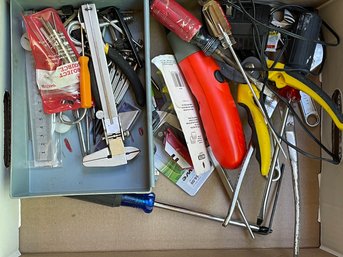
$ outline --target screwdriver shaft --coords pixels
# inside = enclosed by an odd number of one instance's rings
[[[87,151],[85,141],[82,125],[82,121],[81,121],[77,123],[76,122],[76,126],[79,139],[80,144],[80,148],[82,156],[85,156]],[[78,120],[80,117],[79,110],[75,110],[74,113],[75,116]]]
[[[260,102],[257,96],[243,67],[242,66],[240,61],[234,49],[233,48],[231,40],[227,34],[223,29],[219,23],[218,26],[222,33],[226,42],[227,42],[229,49],[236,63],[235,67],[239,67],[238,68],[252,93],[256,103],[263,115],[264,119],[266,123],[271,129],[270,129],[272,134],[279,146],[285,158],[287,158],[285,152],[282,147],[278,140],[278,138],[274,131]]]
[[[168,210],[193,216],[201,218],[219,222],[222,223],[224,222],[224,218],[215,216],[208,214],[194,211],[184,208],[171,205],[155,201],[154,206],[155,207]],[[228,224],[240,227],[247,227],[247,225],[241,222],[231,220]],[[255,225],[251,225],[249,224],[250,229],[255,232],[259,232],[260,231],[260,227]]]
[[[103,205],[113,207],[125,206],[137,208],[142,210],[146,213],[151,213],[155,207],[188,215],[222,223],[224,222],[224,218],[204,213],[191,210],[185,208],[164,203],[155,201],[155,193],[150,193],[148,194],[143,194],[121,195],[92,195],[70,196],[72,198],[85,201]],[[248,226],[249,229],[257,233],[266,235],[272,232],[269,228],[250,224],[249,223],[245,224],[241,222],[237,221],[230,221],[230,225],[246,228]]]
[[[229,209],[228,213],[223,224],[223,226],[227,226],[232,217],[237,202],[241,186],[245,175],[251,158],[254,151],[254,147],[251,145],[249,148],[247,155],[242,167],[237,183],[232,200],[231,205]]]
[[[234,191],[234,190],[232,185],[224,170],[214,156],[212,151],[211,148],[209,148],[210,150],[208,151],[210,155],[212,161],[216,169],[229,198]],[[237,200],[237,206],[240,214],[252,239],[255,239],[254,233],[252,231],[243,209],[240,202],[239,197]]]
[[[271,188],[271,184],[273,179],[275,168],[278,159],[280,148],[278,143],[275,147],[275,148],[272,161],[269,172],[268,179],[265,189],[261,207],[260,210],[257,220],[257,224],[261,225],[264,220],[268,201]],[[280,132],[281,137],[284,133],[289,113],[289,108],[286,108],[285,114],[284,114],[282,126]],[[281,139],[277,139],[277,141],[281,142]]]

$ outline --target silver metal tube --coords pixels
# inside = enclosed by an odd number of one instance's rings
[[[233,194],[234,190],[232,184],[226,174],[224,170],[214,156],[212,151],[211,150],[207,151],[209,152],[212,161],[220,178],[229,198],[231,198],[231,194]],[[254,238],[255,240],[255,236],[251,229],[251,228],[247,219],[244,211],[240,202],[239,197],[237,201],[237,206],[240,214],[244,222],[245,226],[248,230],[249,233],[253,240]]]
[[[90,124],[91,116],[90,118],[88,111],[87,114],[85,118],[86,118],[86,153],[89,154],[90,154]]]
[[[198,212],[184,208],[171,205],[155,201],[154,206],[155,207],[165,209],[167,210],[185,214],[189,215],[218,222],[222,223],[224,222],[224,218],[215,216],[214,215]],[[229,225],[232,225],[240,227],[248,227],[244,223],[236,221],[231,220]],[[250,225],[249,223],[249,228],[255,232],[258,232],[260,229],[260,227],[255,225]]]
[[[265,217],[267,204],[268,202],[272,182],[276,164],[278,159],[280,149],[279,144],[275,146],[274,154],[273,152],[273,157],[268,176],[268,180],[265,189],[263,197],[262,203],[259,214],[257,218],[257,225],[261,225]],[[289,108],[286,108],[285,114],[284,114],[282,126],[280,132],[281,137],[284,133],[289,113]],[[281,143],[281,138],[276,140],[280,142],[279,143]]]
[[[293,190],[294,196],[294,208],[295,212],[294,233],[294,247],[293,252],[295,257],[299,256],[300,246],[300,196],[299,175],[298,162],[298,158],[296,150],[289,146],[288,147],[288,148],[292,173]],[[292,131],[286,131],[286,137],[289,142],[294,145],[296,145],[296,141],[295,134],[294,130]]]
[[[262,114],[267,125],[271,128],[270,130],[273,136],[277,142],[279,142],[278,138],[273,129],[261,104],[258,97],[257,96],[255,91],[252,86],[248,77],[243,67],[242,66],[240,61],[234,49],[233,48],[231,40],[227,34],[223,29],[219,23],[218,26],[222,33],[226,42],[227,42],[229,49],[237,65],[236,65],[241,73],[249,88],[252,93],[255,100],[255,102],[261,111]],[[286,157],[286,155],[280,143],[278,143],[282,151],[285,157]]]
[[[82,156],[85,156],[87,151],[85,141],[83,130],[81,122],[78,122],[77,124],[76,122],[76,126],[79,139],[80,143],[80,147]],[[74,113],[75,117],[78,119],[80,117],[79,112],[77,109]]]
[[[231,205],[228,211],[228,213],[223,224],[223,226],[227,226],[232,217],[235,207],[237,203],[240,190],[241,186],[247,170],[250,160],[254,151],[254,148],[251,144],[241,169],[240,173],[236,186],[232,200]]]

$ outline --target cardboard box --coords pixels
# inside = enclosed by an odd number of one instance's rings
[[[19,256],[19,251],[25,256],[60,256],[64,257],[93,256],[105,257],[110,256],[215,256],[292,256],[293,234],[293,199],[290,170],[287,166],[272,234],[265,236],[257,235],[255,240],[250,239],[247,231],[234,227],[223,228],[219,223],[195,218],[155,208],[151,215],[129,208],[111,208],[61,197],[29,199],[22,200],[20,210],[18,200],[9,200],[9,181],[8,170],[1,166],[0,185],[0,256]],[[343,223],[341,219],[343,212],[342,200],[343,190],[341,184],[343,180],[342,165],[337,166],[312,160],[299,156],[302,204],[301,257],[314,256],[325,257],[332,256],[329,252],[337,256],[343,256]],[[216,173],[215,172],[195,197],[187,196],[161,175],[154,190],[158,200],[221,216],[226,214],[229,201]],[[262,194],[264,180],[258,173],[258,164],[254,161],[249,168],[240,197],[249,221],[255,221]],[[343,80],[343,74],[340,70],[343,54],[343,45],[335,48],[328,48],[326,65],[323,75],[323,87],[330,96],[335,88],[343,89],[339,82]],[[339,0],[327,1],[310,0],[297,2],[320,7],[320,14],[342,37],[343,33],[341,11],[343,7],[343,2]],[[0,80],[1,95],[9,84],[8,68],[9,64],[9,30],[0,30],[1,38],[6,39],[0,41]],[[166,40],[154,36],[164,33],[162,27],[151,21],[151,56],[166,51]],[[0,2],[1,24],[9,29],[9,12],[8,3]],[[298,134],[299,146],[312,150],[316,154],[320,154],[319,150],[312,142]],[[317,135],[321,135],[324,143],[330,146],[331,140],[330,130],[323,127],[322,131],[316,130]],[[332,124],[324,113],[323,124]],[[319,191],[318,175],[321,171],[321,183]],[[1,122],[0,139],[4,138]],[[317,222],[319,206],[321,223]],[[237,174],[229,173],[233,178]],[[2,105],[0,110],[3,114]]]

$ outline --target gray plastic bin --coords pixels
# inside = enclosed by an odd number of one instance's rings
[[[145,81],[147,104],[131,132],[134,143],[130,138],[127,145],[137,146],[141,151],[140,155],[126,165],[112,168],[85,168],[82,164],[82,159],[77,135],[75,127],[66,135],[62,134],[61,140],[67,136],[70,143],[74,149],[71,154],[62,143],[63,167],[59,168],[30,168],[29,161],[32,154],[32,147],[30,141],[28,108],[26,85],[25,51],[20,44],[20,39],[24,31],[21,14],[24,10],[41,9],[48,7],[59,8],[64,5],[72,4],[76,7],[88,2],[77,1],[58,1],[50,0],[46,1],[19,0],[11,1],[11,67],[12,75],[11,84],[12,106],[12,127],[11,187],[11,196],[16,198],[42,196],[119,193],[140,193],[149,192],[154,185],[155,180],[153,164],[151,113],[150,67],[149,40],[149,1],[133,0],[120,1],[120,0],[94,1],[98,8],[109,6],[116,6],[124,10],[131,9],[138,13],[139,20],[135,21],[137,26],[144,30],[145,64]]]

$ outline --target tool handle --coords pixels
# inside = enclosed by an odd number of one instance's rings
[[[80,92],[81,104],[81,108],[91,108],[92,106],[92,96],[91,89],[90,72],[88,66],[89,58],[86,56],[80,56],[79,58],[80,72]]]
[[[155,200],[155,193],[150,193],[148,194],[120,194],[98,195],[89,195],[69,196],[72,198],[84,201],[90,202],[107,206],[112,207],[117,207],[124,206],[142,209],[146,213],[151,213],[153,209]]]
[[[246,153],[246,147],[244,134],[237,108],[230,91],[229,85],[223,78],[220,73],[220,68],[212,57],[208,57],[203,52],[199,51],[188,56],[179,62],[180,68],[189,86],[199,105],[201,118],[208,141],[217,160],[225,168],[230,169],[234,169],[240,166]]]
[[[80,200],[93,203],[99,204],[111,207],[121,207],[122,195],[116,195],[110,194],[108,195],[85,195],[69,196],[69,198],[77,199]]]
[[[151,193],[147,194],[123,194],[121,198],[121,205],[130,207],[142,209],[145,213],[151,213],[153,210],[155,199],[155,195],[154,193]]]
[[[171,31],[172,31],[176,34],[182,39],[187,42],[190,42],[193,37],[195,36],[202,26],[202,25],[198,19],[183,7],[174,0],[153,0],[150,5],[150,9],[152,16],[156,18],[159,22]]]
[[[307,94],[315,100],[329,115],[337,127],[341,130],[343,130],[343,115],[340,111],[338,107],[328,95],[318,86],[313,82],[301,74],[297,72],[293,72],[289,71],[285,72],[275,71],[270,71],[269,74],[269,79],[275,82],[278,88],[282,88],[288,85],[289,86],[298,90],[302,91]],[[274,67],[280,69],[284,69],[286,65],[279,63]],[[271,66],[274,62],[269,60],[268,62],[268,66]]]
[[[107,54],[110,59],[116,64],[125,75],[126,77],[129,81],[133,89],[136,101],[139,106],[144,107],[146,102],[145,91],[141,82],[137,74],[134,70],[128,63],[120,54],[119,52],[112,48],[108,48]]]
[[[265,123],[263,115],[261,111],[255,103],[253,97],[253,95],[247,84],[239,84],[238,87],[237,97],[237,101],[240,105],[246,109],[248,116],[248,121],[250,126],[252,130],[252,143],[256,150],[256,158],[260,165],[260,171],[263,176],[267,176],[268,174],[271,162],[271,142],[270,137],[266,123]],[[255,92],[258,92],[255,86],[253,84],[253,88],[256,89]]]
[[[88,64],[89,64],[91,89],[92,94],[95,105],[95,107],[99,110],[101,110],[102,109],[99,92],[98,90],[96,76],[95,77],[94,65],[92,59],[90,59]]]

